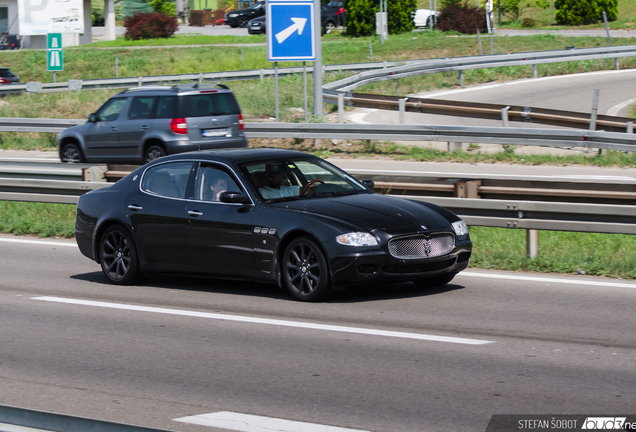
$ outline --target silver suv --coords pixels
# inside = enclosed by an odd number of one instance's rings
[[[111,162],[138,164],[147,162],[165,155],[197,150],[225,148],[248,147],[244,132],[244,121],[234,95],[228,87],[220,84],[210,85],[149,86],[127,89],[112,97],[94,113],[90,114],[85,124],[68,128],[58,135],[58,148],[60,159],[67,163],[92,162],[106,163]]]

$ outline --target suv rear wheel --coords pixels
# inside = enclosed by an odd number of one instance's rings
[[[147,148],[144,154],[144,156],[145,162],[149,162],[164,156],[166,155],[166,153],[162,146],[158,145],[151,145],[151,146]]]

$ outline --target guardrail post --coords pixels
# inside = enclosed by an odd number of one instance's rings
[[[140,77],[142,76],[138,77],[138,86],[141,87],[142,85],[142,77]]]
[[[202,73],[199,73],[198,78],[198,83],[199,85],[202,84]]]
[[[464,81],[463,72],[464,71],[460,70],[458,72],[459,75],[460,87],[464,88]]]
[[[629,121],[631,122],[627,122],[627,127],[626,132],[629,134],[633,134],[633,122]]]
[[[510,106],[507,106],[501,110],[502,123],[503,127],[508,127],[509,125],[509,119],[508,112],[510,108]]]
[[[405,124],[405,108],[406,102],[408,98],[402,98],[404,99],[399,99],[399,124]]]
[[[599,102],[600,90],[598,89],[594,89],[593,98],[592,108],[590,120],[589,130],[593,131],[596,130],[596,124],[598,112],[598,106]]]
[[[339,92],[338,97],[338,109],[339,119],[339,123],[344,123],[344,94]]]
[[[533,78],[537,78],[537,65],[535,64],[532,65],[532,70]]]
[[[534,260],[538,254],[539,244],[538,231],[533,229],[527,229],[526,232],[526,243],[527,257]]]
[[[448,142],[448,151],[452,153],[453,152],[457,150],[464,150],[464,143],[458,142]]]

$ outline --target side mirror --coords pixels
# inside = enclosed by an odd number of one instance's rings
[[[223,191],[219,196],[219,200],[220,202],[229,203],[244,203],[249,202],[249,199],[241,193],[239,192],[233,192]]]
[[[88,120],[88,122],[96,122],[96,114],[94,113],[90,113],[92,114],[89,114],[87,118]]]
[[[372,190],[374,189],[375,185],[374,181],[369,179],[364,179],[366,180],[362,180],[362,184],[368,188]]]

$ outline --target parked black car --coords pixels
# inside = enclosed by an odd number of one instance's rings
[[[266,16],[264,15],[250,20],[247,26],[249,34],[266,34]]]
[[[338,17],[338,10],[323,4],[321,6],[321,20],[322,32],[323,34],[330,33],[333,29],[337,27]],[[250,20],[247,26],[249,34],[266,34],[266,16],[264,15]]]
[[[261,16],[265,14],[265,1],[260,1],[247,8],[233,11],[226,13],[224,19],[226,24],[233,28],[240,27],[247,27],[248,22],[252,19]]]
[[[244,121],[238,104],[232,91],[226,85],[196,85],[148,86],[127,89],[110,98],[94,113],[90,114],[85,124],[68,128],[58,135],[58,148],[60,159],[67,163],[85,162],[141,164],[165,155],[197,150],[238,147],[247,147],[247,140],[244,134]]]
[[[359,181],[333,165],[315,156],[296,151],[276,149],[234,149],[180,154],[158,159],[137,169],[111,186],[88,192],[80,197],[77,206],[75,237],[81,253],[99,263],[106,278],[114,284],[134,284],[140,277],[163,273],[179,273],[236,278],[274,283],[287,288],[294,297],[303,301],[319,301],[336,289],[375,282],[410,281],[425,288],[446,284],[469,265],[472,246],[465,223],[453,213],[434,204],[373,193],[373,181]]]

